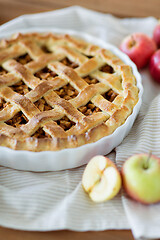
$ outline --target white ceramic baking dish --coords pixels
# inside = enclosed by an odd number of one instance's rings
[[[6,33],[4,33],[5,26],[3,26],[3,34],[0,27],[0,38],[4,38],[9,37],[12,33],[19,32],[44,32],[63,33],[67,33],[93,43],[107,49],[111,50],[115,54],[121,58],[125,63],[131,66],[137,81],[137,85],[139,89],[139,100],[133,110],[132,114],[127,118],[126,122],[115,130],[113,134],[105,137],[94,143],[84,145],[80,147],[72,149],[67,149],[55,152],[51,151],[37,152],[21,151],[17,151],[4,147],[0,147],[0,165],[10,167],[15,169],[33,171],[55,171],[73,168],[86,164],[90,159],[92,157],[98,154],[105,155],[112,151],[115,147],[119,145],[127,135],[132,127],[133,124],[140,109],[142,98],[143,89],[141,81],[141,77],[134,63],[124,54],[114,46],[105,42],[101,40],[84,33],[71,30],[62,30],[50,28],[37,28],[30,26],[23,28],[22,24],[15,27],[11,30],[7,31],[8,24],[6,24]],[[15,22],[11,22],[13,26]]]

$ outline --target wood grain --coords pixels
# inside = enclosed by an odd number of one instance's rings
[[[1,24],[18,16],[24,14],[41,12],[46,11],[53,10],[74,5],[80,5],[84,7],[103,12],[107,13],[111,13],[117,16],[122,17],[137,17],[154,16],[158,18],[160,17],[160,0],[86,0],[80,0],[82,1],[76,0],[34,0],[0,0],[0,24]]]
[[[54,240],[81,240],[86,240],[84,239],[91,240],[104,240],[102,239],[109,240],[134,240],[134,239],[130,231],[124,230],[112,230],[96,232],[90,232],[92,231],[84,232],[78,232],[63,230],[65,231],[37,232],[31,232],[14,230],[0,227],[0,239],[7,240]]]
[[[78,5],[98,11],[113,14],[120,17],[140,17],[153,16],[159,18],[160,16],[160,0],[80,0],[82,1],[76,0],[0,0],[0,24],[4,23],[14,18],[23,14],[27,14],[53,10],[74,5]],[[67,231],[41,232],[31,232],[14,230],[0,227],[0,240],[6,239],[7,240],[56,240],[60,240],[64,239],[68,240],[72,239],[77,240],[85,239],[90,240],[90,239],[95,240],[133,240],[133,237],[131,231],[120,230],[116,230],[96,232],[79,232]]]

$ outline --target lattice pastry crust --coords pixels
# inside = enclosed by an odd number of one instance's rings
[[[94,142],[104,137],[113,133],[119,126],[123,124],[131,113],[138,100],[138,89],[136,85],[136,80],[132,72],[131,67],[127,65],[110,51],[79,39],[76,39],[68,35],[56,35],[49,33],[45,34],[35,33],[28,33],[26,34],[17,34],[8,40],[2,40],[0,43],[0,146],[5,146],[16,150],[45,151],[50,150],[54,151],[66,148],[74,148],[85,144]]]

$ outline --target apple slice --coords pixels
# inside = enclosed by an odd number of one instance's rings
[[[121,177],[119,172],[117,168],[113,162],[110,159],[103,156],[98,155],[98,156],[93,157],[87,165],[84,171],[82,179],[82,185],[84,189],[89,195],[91,199],[95,202],[103,202],[111,199],[115,196],[116,196],[119,191],[121,187]]]
[[[127,193],[131,198],[144,204],[150,204],[155,203],[160,201],[160,158],[159,158],[155,156],[150,154],[136,154],[130,157],[124,164],[122,168],[122,177],[124,189],[125,189]]]

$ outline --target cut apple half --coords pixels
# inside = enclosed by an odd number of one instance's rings
[[[82,179],[82,185],[84,189],[89,195],[90,198],[95,202],[103,202],[111,199],[116,196],[119,191],[121,187],[121,177],[119,172],[116,166],[110,159],[103,156],[98,155],[98,156],[93,157],[87,165],[84,171]]]

